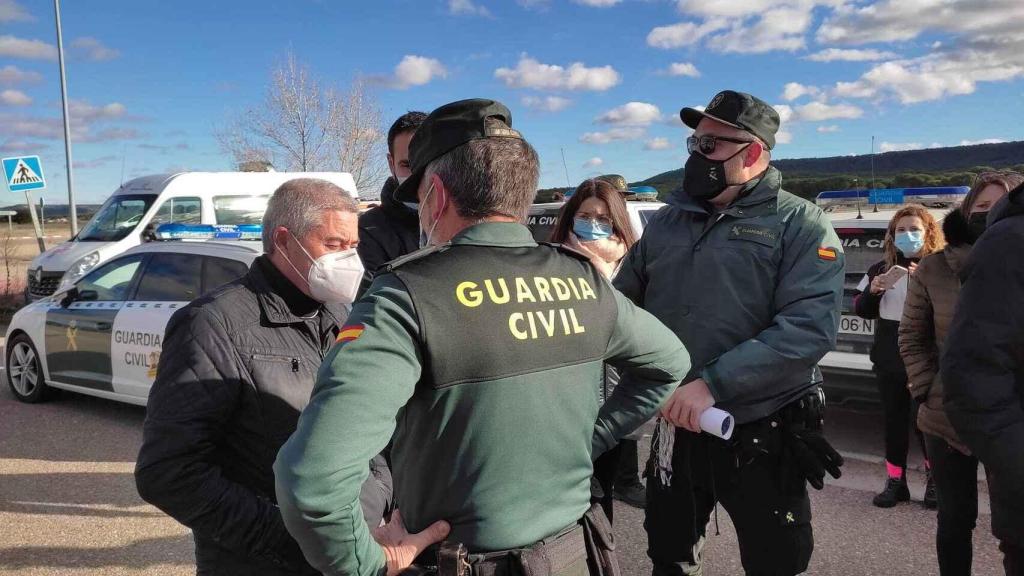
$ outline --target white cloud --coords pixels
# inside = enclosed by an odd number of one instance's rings
[[[0,104],[11,106],[29,106],[32,102],[32,98],[21,91],[10,89],[0,92]]]
[[[91,160],[86,160],[82,161],[78,160],[74,161],[73,165],[75,169],[92,169],[101,167],[111,162],[120,159],[116,156],[108,155],[109,156],[104,156]]]
[[[820,62],[845,61],[853,62],[886,60],[896,58],[897,54],[891,52],[872,49],[847,49],[829,48],[805,57],[808,60]]]
[[[840,131],[840,127],[837,125],[829,125],[825,126],[818,126],[816,130],[819,133],[834,133]]]
[[[456,15],[462,15],[475,16],[490,17],[491,13],[485,6],[477,5],[471,0],[448,0],[448,5],[449,13]]]
[[[793,137],[792,133],[784,129],[781,129],[775,134],[776,144],[791,144]]]
[[[986,144],[996,144],[1008,142],[1005,139],[991,138],[988,139],[974,140],[961,140],[959,143],[960,146],[970,146]]]
[[[859,107],[847,104],[828,104],[824,102],[812,102],[807,104],[795,107],[794,111],[795,113],[794,120],[813,122],[836,119],[852,119],[861,117],[864,111]]]
[[[898,151],[918,150],[925,148],[924,144],[917,142],[900,143],[888,142],[882,141],[879,150],[882,153]]]
[[[20,21],[31,21],[35,19],[21,6],[14,0],[0,0],[0,23]]]
[[[699,78],[701,74],[694,64],[686,62],[679,62],[675,63],[672,63],[664,73],[670,76],[682,76],[695,78]]]
[[[661,118],[661,112],[658,107],[652,104],[643,102],[631,102],[612,109],[602,114],[594,120],[599,123],[621,126],[647,126],[657,121]]]
[[[569,99],[557,96],[547,96],[543,97],[533,96],[525,96],[521,99],[521,103],[528,108],[535,110],[547,112],[557,112],[567,108],[573,103]]]
[[[623,0],[573,0],[575,3],[587,6],[596,7],[608,7],[613,6],[621,2]]]
[[[12,65],[7,65],[0,69],[0,84],[13,85],[23,83],[39,83],[42,79],[42,75],[33,71],[24,71]]]
[[[127,109],[123,104],[116,102],[101,106],[96,106],[85,101],[75,100],[69,100],[69,114],[72,120],[87,123],[91,123],[98,120],[118,118],[123,117]]]
[[[415,86],[425,85],[437,77],[443,78],[447,76],[447,69],[437,59],[414,55],[405,55],[399,64],[395,66],[392,86],[403,90]]]
[[[784,87],[782,98],[787,101],[792,101],[800,98],[804,96],[816,96],[821,92],[817,87],[805,85],[794,82],[789,82]]]
[[[758,14],[780,4],[786,4],[777,0],[745,0],[738,2],[695,0],[677,0],[677,10],[681,13],[708,18],[709,17],[741,18]]]
[[[22,115],[6,114],[0,113],[0,125],[4,125],[5,135],[25,139],[62,140],[64,135],[62,120],[58,117],[29,117]],[[72,142],[101,142],[132,139],[140,137],[140,133],[136,129],[116,127],[106,128],[97,132],[93,130],[93,119],[87,119],[76,118],[72,114],[71,133]]]
[[[672,146],[668,138],[662,137],[656,137],[645,142],[644,146],[644,150],[653,151],[670,149]]]
[[[591,144],[607,144],[614,141],[623,141],[636,140],[642,137],[646,131],[642,128],[636,127],[617,127],[604,132],[589,132],[582,135],[579,139],[580,142]]]
[[[646,41],[649,46],[664,49],[669,49],[693,45],[697,43],[706,36],[727,26],[727,21],[720,19],[713,19],[699,25],[693,22],[682,22],[671,25],[653,28],[647,37]]]
[[[92,37],[82,37],[76,39],[69,44],[70,48],[80,53],[90,60],[95,61],[103,61],[115,59],[120,56],[120,52],[114,49],[109,48],[97,39]]]
[[[605,91],[622,82],[619,74],[611,65],[600,67],[586,67],[582,62],[575,62],[567,68],[557,65],[543,64],[523,53],[515,69],[502,67],[495,70],[494,76],[504,82],[506,86],[513,88],[531,88],[541,90],[576,90]]]
[[[16,58],[31,59],[54,60],[57,58],[57,51],[55,46],[38,40],[29,40],[16,37],[12,35],[2,35],[0,38],[0,56]]]
[[[784,124],[793,120],[794,118],[794,111],[792,107],[788,105],[782,104],[775,104],[771,106],[773,107],[780,116],[780,125]]]
[[[791,52],[805,48],[806,43],[804,35],[812,22],[812,12],[802,7],[790,7],[786,6],[765,11],[752,26],[734,22],[728,32],[711,37],[707,42],[710,48],[726,53],[762,53],[779,50]]]
[[[592,157],[582,164],[584,168],[596,168],[601,166],[604,164],[604,160],[599,157]]]

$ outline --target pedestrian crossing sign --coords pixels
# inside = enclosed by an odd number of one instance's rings
[[[45,181],[38,156],[10,157],[2,160],[6,182],[11,192],[25,191],[45,188]]]

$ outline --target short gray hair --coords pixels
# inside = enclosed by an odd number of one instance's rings
[[[537,153],[525,139],[500,137],[472,140],[449,151],[429,164],[425,171],[425,177],[435,174],[439,176],[457,204],[458,213],[462,218],[475,219],[498,215],[525,220],[536,193],[539,176],[539,163]],[[499,119],[488,119],[488,123],[497,123],[507,128]]]
[[[358,204],[343,188],[325,180],[310,178],[299,178],[286,181],[277,188],[270,199],[262,221],[262,239],[264,251],[268,254],[273,252],[273,231],[279,226],[287,228],[296,238],[304,237],[314,228],[322,224],[325,212],[340,211],[358,214]]]

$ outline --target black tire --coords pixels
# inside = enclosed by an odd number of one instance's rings
[[[38,403],[44,401],[52,396],[53,389],[45,384],[40,358],[32,341],[26,334],[17,334],[8,345],[5,356],[5,365],[8,384],[15,397],[19,400],[26,403]]]

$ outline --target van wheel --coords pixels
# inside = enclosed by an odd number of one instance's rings
[[[37,352],[29,337],[23,333],[13,337],[6,356],[6,370],[8,383],[16,398],[22,402],[31,403],[41,402],[49,397],[52,390],[44,382],[43,373],[40,360]]]

